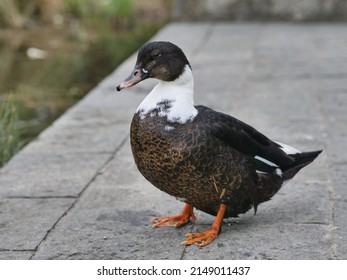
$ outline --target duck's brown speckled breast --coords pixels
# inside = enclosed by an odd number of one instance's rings
[[[251,161],[247,157],[233,149],[211,134],[211,127],[204,122],[199,115],[192,121],[185,124],[173,123],[168,123],[165,118],[157,116],[148,116],[142,119],[138,114],[134,114],[131,126],[131,143],[133,155],[138,169],[148,181],[161,190],[175,197],[193,205],[194,207],[215,216],[221,202],[227,203],[227,211],[224,217],[236,216],[249,210],[252,205],[252,195],[256,187],[256,178]]]

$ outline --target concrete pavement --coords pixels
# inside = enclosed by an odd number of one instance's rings
[[[270,201],[260,205],[256,217],[252,211],[235,219],[227,220],[218,239],[208,246],[200,249],[195,246],[185,247],[181,245],[186,233],[204,230],[210,227],[213,217],[197,211],[198,221],[178,229],[166,228],[152,229],[151,217],[173,215],[182,211],[183,204],[150,185],[136,169],[129,146],[129,129],[131,118],[139,103],[154,85],[155,81],[146,81],[129,90],[117,94],[114,86],[128,76],[134,65],[136,54],[129,58],[87,96],[67,112],[0,170],[0,259],[347,259],[347,171],[346,135],[347,111],[347,24],[246,24],[224,23],[172,23],[162,29],[152,40],[171,40],[183,49],[192,65],[195,78],[196,102],[230,114],[250,124],[271,138],[305,151],[320,149],[325,150],[312,164],[305,168]]]

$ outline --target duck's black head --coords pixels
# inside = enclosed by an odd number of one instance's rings
[[[157,41],[148,43],[141,47],[138,53],[136,65],[130,76],[117,86],[118,92],[122,89],[131,87],[145,79],[150,78],[155,78],[167,82],[176,80],[183,73],[185,66],[190,64],[182,50],[173,43],[161,41]]]

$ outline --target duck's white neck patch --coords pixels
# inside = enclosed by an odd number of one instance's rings
[[[176,81],[166,82],[161,80],[146,97],[142,102],[137,109],[137,113],[139,113],[141,118],[151,117],[157,115],[161,117],[166,117],[169,122],[185,123],[194,119],[198,112],[194,105],[194,84],[192,72],[189,66],[187,64],[182,74]]]

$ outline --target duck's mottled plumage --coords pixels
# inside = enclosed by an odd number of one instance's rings
[[[199,113],[195,119],[187,124],[171,123],[172,130],[164,129],[167,124],[165,119],[157,116],[141,119],[139,114],[135,114],[131,126],[131,144],[136,164],[144,177],[161,190],[192,205],[198,209],[216,216],[221,201],[228,201],[235,200],[232,207],[228,208],[226,216],[235,216],[248,210],[252,204],[249,194],[253,191],[258,178],[256,173],[253,159],[235,151],[222,140],[211,136],[214,132],[213,122],[204,123],[201,119],[205,117],[205,113],[209,114],[209,109],[205,107],[197,107]]]
[[[160,82],[138,107],[131,124],[131,146],[136,165],[145,178],[161,190],[185,202],[187,205],[182,215],[155,220],[155,226],[179,226],[195,218],[192,211],[194,207],[212,215],[218,215],[210,231],[200,234],[191,234],[185,244],[207,245],[217,236],[222,218],[233,217],[246,212],[254,205],[255,212],[258,204],[270,199],[280,188],[284,181],[290,179],[302,168],[314,160],[321,151],[302,153],[292,147],[271,140],[250,126],[230,116],[202,106],[195,106],[193,101],[194,87],[190,64],[181,50],[170,42],[152,42],[141,48],[134,71],[117,89],[130,87],[139,82],[150,77],[158,78]]]

